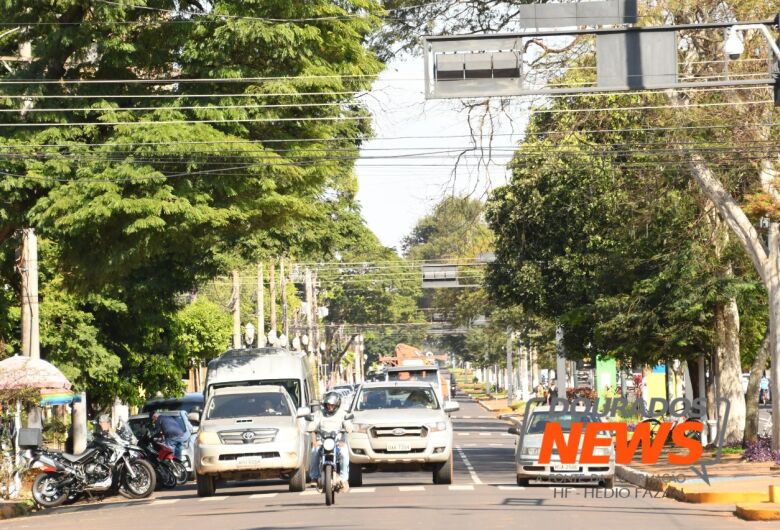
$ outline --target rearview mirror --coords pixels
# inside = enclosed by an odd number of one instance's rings
[[[187,417],[190,422],[194,426],[199,425],[200,421],[200,413],[194,411],[187,414]]]
[[[349,413],[344,416],[344,420],[347,421],[354,419],[354,415],[353,413]]]
[[[520,433],[517,427],[509,427],[507,431],[509,434],[520,435]]]
[[[460,409],[459,404],[458,402],[452,401],[445,401],[444,404],[443,408],[444,412],[449,413],[457,411]]]
[[[309,416],[313,413],[312,412],[310,407],[299,407],[297,411],[297,417],[300,418]]]
[[[319,410],[321,407],[321,403],[320,401],[314,400],[309,403],[309,407],[310,407],[312,411]]]

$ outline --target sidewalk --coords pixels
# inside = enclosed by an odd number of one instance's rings
[[[35,507],[33,501],[28,499],[29,500],[13,501],[8,501],[0,500],[0,520],[23,516],[27,515],[33,511]]]

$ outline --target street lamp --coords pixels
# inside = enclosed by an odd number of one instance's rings
[[[726,29],[726,38],[723,45],[723,52],[732,60],[736,60],[740,58],[744,51],[744,43],[742,37],[734,27]]]

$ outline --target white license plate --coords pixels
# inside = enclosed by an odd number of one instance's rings
[[[263,459],[261,456],[245,456],[237,458],[237,465],[256,465],[261,463]]]
[[[389,442],[387,445],[387,452],[409,452],[411,449],[411,444],[409,443]]]
[[[554,471],[578,471],[579,469],[579,465],[575,464],[560,464],[554,466]]]

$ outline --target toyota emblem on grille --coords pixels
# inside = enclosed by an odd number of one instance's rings
[[[403,428],[396,428],[392,430],[392,434],[395,436],[402,436],[406,434],[406,430]]]
[[[246,431],[241,435],[244,440],[246,441],[250,441],[254,439],[255,437],[255,433],[251,431]]]

